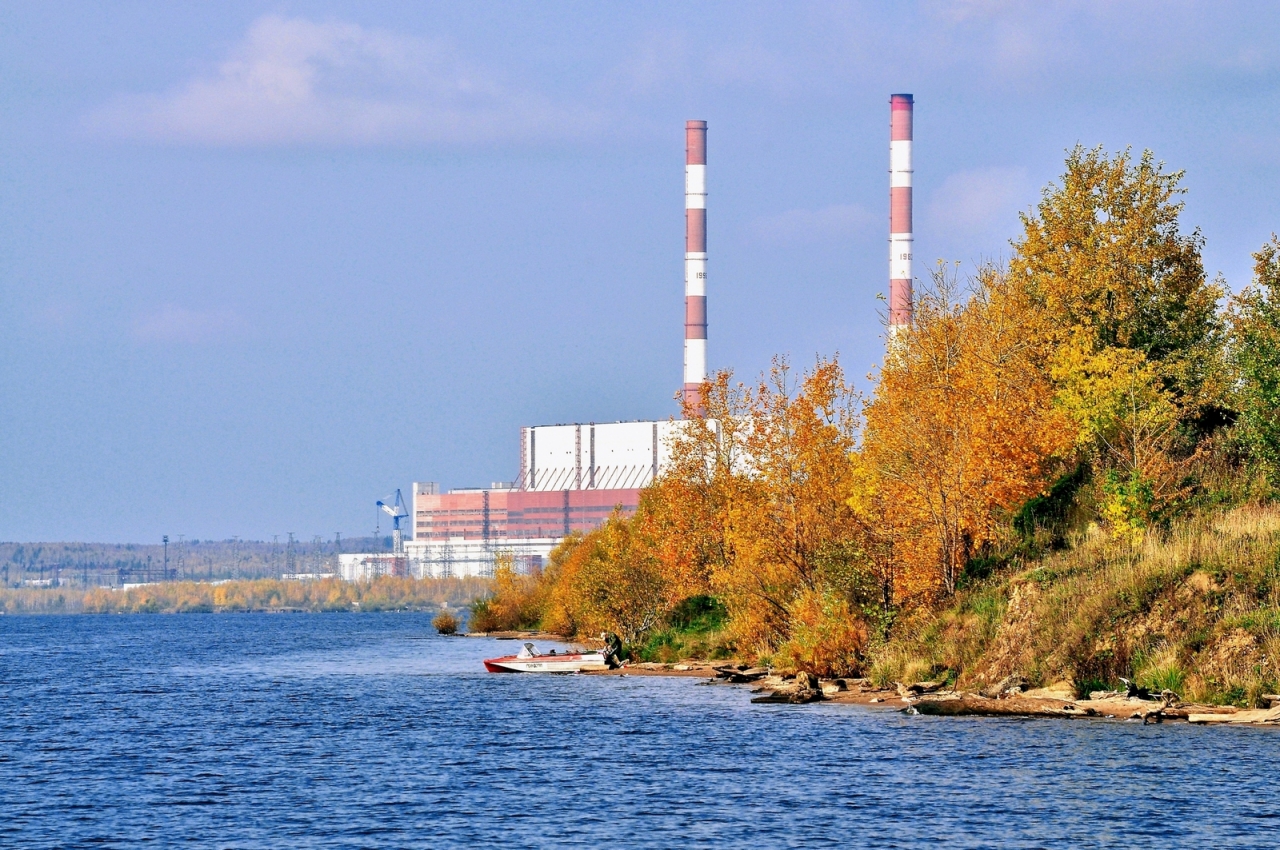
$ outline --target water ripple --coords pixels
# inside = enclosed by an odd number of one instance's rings
[[[360,615],[293,617],[186,615],[173,617],[7,617],[0,626],[0,846],[30,848],[88,845],[129,848],[145,843],[219,847],[434,847],[450,845],[533,847],[917,846],[926,843],[957,847],[1102,845],[1254,847],[1280,844],[1280,809],[1269,778],[1280,753],[1280,737],[1270,730],[916,717],[846,706],[752,706],[745,688],[699,687],[689,679],[499,676],[482,673],[478,661],[511,645],[432,636],[426,616]]]

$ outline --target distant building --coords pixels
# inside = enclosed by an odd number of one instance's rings
[[[669,420],[536,426],[521,429],[520,473],[514,482],[495,482],[486,488],[460,488],[442,494],[434,482],[414,482],[412,498],[413,539],[405,541],[403,557],[392,554],[342,555],[339,562],[343,577],[351,581],[387,573],[425,577],[493,576],[497,556],[509,555],[520,573],[539,568],[558,543],[572,531],[586,532],[601,526],[617,508],[627,515],[637,510],[640,491],[669,465],[669,442],[680,422]]]

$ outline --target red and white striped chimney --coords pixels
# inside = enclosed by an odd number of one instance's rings
[[[913,317],[912,276],[912,251],[913,235],[912,212],[912,184],[913,94],[892,94],[891,100],[890,185],[890,279],[889,302],[889,335],[891,339],[904,328],[910,325]]]
[[[707,259],[706,236],[706,121],[691,120],[686,122],[686,238],[685,267],[685,329],[683,394],[685,401],[698,410],[702,409],[701,388],[707,377],[707,326],[706,271]]]

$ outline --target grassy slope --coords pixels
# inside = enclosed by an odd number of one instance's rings
[[[1039,685],[1070,679],[1080,692],[1116,685],[1121,675],[1143,684],[1175,690],[1186,698],[1240,704],[1257,703],[1262,693],[1275,693],[1280,682],[1280,509],[1251,507],[1206,515],[1180,523],[1161,539],[1151,539],[1133,551],[1095,536],[1064,552],[1051,554],[1016,574],[1000,576],[958,595],[952,605],[899,624],[895,638],[873,651],[872,677],[881,681],[908,681],[950,670],[964,685],[988,684],[1016,671]]]

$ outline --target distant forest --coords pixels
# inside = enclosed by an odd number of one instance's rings
[[[7,587],[53,585],[79,587],[114,586],[124,583],[164,580],[167,550],[163,544],[117,544],[62,542],[17,543],[0,541],[0,582]],[[224,540],[181,540],[172,536],[167,548],[168,579],[215,580],[250,578],[277,578],[285,574],[335,572],[337,550],[334,539],[295,540],[291,547],[287,538],[273,541]],[[342,538],[341,553],[391,551],[391,536]]]

